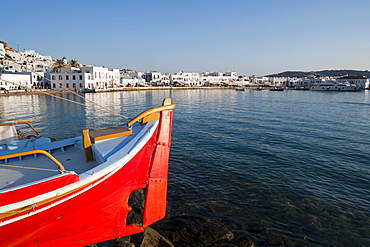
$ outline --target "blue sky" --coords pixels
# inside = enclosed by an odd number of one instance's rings
[[[263,75],[287,71],[307,71],[329,69],[347,69],[370,70],[370,0],[192,0],[182,1],[171,0],[140,0],[70,1],[16,0],[1,2],[2,16],[2,24],[0,30],[0,40],[7,41],[10,46],[21,51],[31,49],[43,55],[50,55],[55,59],[64,57],[78,60],[81,64],[102,66],[113,68],[128,68],[141,71],[154,70],[165,72],[176,72],[180,70],[188,72],[217,71],[236,71],[241,75]]]

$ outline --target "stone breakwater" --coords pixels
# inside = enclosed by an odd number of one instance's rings
[[[103,242],[87,246],[90,247],[172,247],[177,246],[186,247],[213,246],[244,247],[257,247],[250,239],[243,237],[239,238],[222,223],[213,222],[208,218],[200,216],[183,214],[166,218],[152,225],[152,227],[147,227],[144,232]],[[141,216],[143,212],[144,192],[139,190],[132,193],[129,200],[129,204],[133,209],[128,216],[127,224],[141,224]]]

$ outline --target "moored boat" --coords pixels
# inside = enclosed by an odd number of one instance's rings
[[[176,106],[167,98],[162,105],[143,112],[123,126],[118,126],[94,131],[82,130],[81,135],[73,138],[57,141],[39,135],[32,125],[25,122],[0,124],[0,132],[2,139],[0,143],[0,246],[82,246],[141,232],[149,225],[165,217],[166,204],[168,164],[171,140],[173,110]],[[145,194],[141,224],[132,224],[126,220],[132,208],[129,203],[129,196],[137,190],[143,190]],[[17,134],[17,125],[27,123],[35,132],[34,136],[29,136],[30,139],[20,140]]]
[[[271,86],[270,91],[284,91],[284,87],[278,86],[280,87],[272,87]]]
[[[245,88],[241,87],[238,87],[234,90],[239,91],[245,91]]]
[[[312,91],[361,91],[362,89],[362,88],[354,84],[344,83],[336,83],[324,82],[311,86],[310,89]]]

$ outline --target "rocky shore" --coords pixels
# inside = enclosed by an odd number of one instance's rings
[[[185,214],[168,217],[152,225],[152,227],[147,227],[144,232],[103,242],[90,245],[87,247],[175,247],[173,246],[186,247],[215,246],[219,247],[223,246],[234,247],[255,247],[256,245],[249,239],[245,237],[241,237],[239,238],[222,223],[212,222],[212,220],[202,216]],[[127,222],[129,224],[141,224],[141,217],[143,210],[143,204],[144,196],[143,191],[136,191],[130,196],[129,204],[133,209],[131,213],[129,214]]]

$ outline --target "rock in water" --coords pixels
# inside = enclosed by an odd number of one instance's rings
[[[185,215],[183,216],[178,216],[172,217],[168,220],[161,221],[160,224],[156,224],[156,229],[162,234],[169,240],[174,243],[179,242],[183,242],[196,247],[199,243],[208,245],[213,244],[219,241],[224,240],[230,240],[234,238],[234,236],[232,232],[228,230],[225,226],[217,223],[212,223],[206,217],[192,216]]]
[[[153,247],[157,246],[164,247],[174,247],[174,245],[168,240],[161,235],[156,231],[153,229],[149,227],[147,227],[143,233],[136,234],[131,236],[131,242],[137,247]]]

